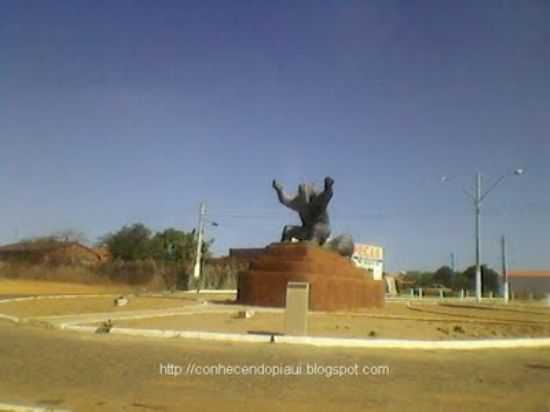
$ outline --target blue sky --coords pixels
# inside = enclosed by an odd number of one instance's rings
[[[335,179],[335,196],[330,206],[334,233],[351,232],[356,240],[385,246],[388,270],[429,269],[446,264],[454,251],[459,269],[473,263],[473,211],[461,187],[471,187],[476,169],[484,173],[484,185],[519,166],[526,169],[524,177],[506,179],[487,199],[482,210],[483,261],[498,267],[498,238],[504,234],[509,238],[512,268],[550,268],[550,208],[550,5],[544,1],[323,2],[103,1],[3,1],[0,16],[0,243],[70,228],[85,232],[91,240],[128,223],[142,222],[157,230],[172,226],[190,231],[196,224],[199,201],[207,200],[210,217],[220,225],[209,229],[219,255],[231,247],[258,247],[278,239],[282,225],[298,219],[277,203],[270,181],[277,177],[292,192],[300,181],[321,182],[327,174]],[[444,185],[439,181],[442,175],[453,177]]]

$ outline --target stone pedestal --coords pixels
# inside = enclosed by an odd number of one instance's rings
[[[238,302],[247,305],[275,307],[285,307],[286,290],[288,282],[307,282],[310,286],[310,296],[309,309],[319,311],[343,311],[354,310],[371,307],[383,307],[385,289],[383,280],[373,280],[371,275],[368,271],[356,267],[350,260],[323,248],[305,243],[275,243],[265,248],[265,253],[255,258],[251,263],[250,270],[240,274],[238,286]]]
[[[302,282],[289,282],[287,286],[286,297],[285,326],[285,333],[289,335],[300,336],[307,335],[307,330],[309,306],[309,284]]]

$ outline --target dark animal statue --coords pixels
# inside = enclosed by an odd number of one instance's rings
[[[344,256],[350,257],[353,252],[353,241],[350,235],[343,235],[333,239],[329,240],[331,232],[330,226],[330,222],[327,210],[328,205],[333,195],[333,190],[334,180],[327,176],[324,181],[324,187],[323,191],[319,192],[310,184],[300,184],[296,195],[292,197],[285,193],[283,186],[273,179],[273,187],[277,194],[280,203],[298,213],[302,224],[301,226],[293,225],[288,225],[284,226],[281,238],[281,242],[289,242],[294,239],[298,241],[308,241],[320,246],[324,246],[335,250],[339,253]]]

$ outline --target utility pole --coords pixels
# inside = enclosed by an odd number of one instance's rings
[[[202,256],[202,249],[204,230],[204,222],[206,214],[206,202],[202,201],[200,207],[199,216],[199,220],[197,232],[197,244],[196,257],[193,276],[195,280],[196,284],[196,288],[197,294],[199,293],[200,283],[201,266]]]
[[[454,273],[456,269],[455,262],[455,255],[453,251],[450,255],[450,266],[453,273]]]
[[[481,268],[480,259],[481,255],[480,234],[480,213],[482,197],[481,190],[481,176],[480,172],[477,172],[476,178],[475,199],[474,197],[475,209],[475,241],[476,251],[475,255],[476,261],[476,272],[475,277],[476,295],[476,299],[478,303],[481,301],[482,295],[482,289]]]
[[[503,286],[503,290],[504,302],[507,303],[509,302],[509,282],[507,270],[507,262],[506,243],[505,236],[502,236],[501,240],[502,262],[502,270],[503,282],[504,282]]]

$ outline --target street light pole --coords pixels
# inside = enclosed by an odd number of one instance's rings
[[[206,213],[206,202],[201,202],[199,215],[199,219],[197,237],[197,244],[196,257],[193,276],[195,280],[196,284],[196,290],[199,294],[199,282],[201,271],[202,250],[202,246],[204,233],[204,220]]]
[[[479,170],[476,175],[475,184],[475,189],[474,194],[467,190],[463,190],[466,195],[474,201],[475,215],[475,241],[476,275],[475,273],[476,299],[480,303],[482,296],[481,258],[480,226],[481,205],[486,196],[496,188],[511,173],[507,173],[503,175],[498,179],[484,192],[482,192],[481,185],[481,175]],[[520,176],[524,173],[524,169],[517,169],[513,171],[513,175]],[[446,176],[442,176],[441,183],[446,182],[450,179]]]
[[[457,272],[456,271],[455,254],[454,252],[451,252],[450,257],[450,266],[453,273]]]
[[[480,261],[481,259],[480,224],[481,194],[481,176],[480,172],[477,172],[476,179],[476,187],[474,203],[475,203],[475,241],[476,251],[475,255],[476,261],[476,271],[475,275],[476,297],[477,302],[481,302],[482,292],[481,265]]]
[[[507,260],[506,243],[505,236],[502,236],[501,240],[502,256],[502,264],[503,288],[503,292],[504,302],[507,303],[509,302],[509,282],[508,275]]]

